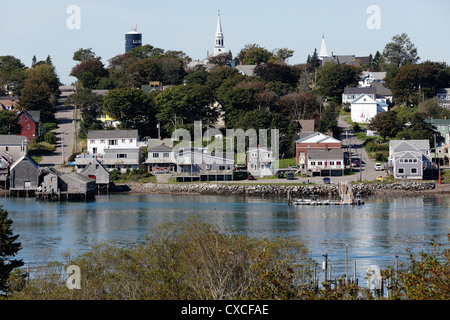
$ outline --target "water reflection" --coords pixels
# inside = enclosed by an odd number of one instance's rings
[[[19,234],[23,249],[19,253],[19,258],[34,262],[36,253],[51,248],[56,258],[68,249],[75,254],[87,252],[92,245],[104,242],[121,246],[128,246],[142,243],[150,230],[168,221],[183,220],[191,216],[196,216],[205,221],[217,225],[223,229],[228,228],[254,236],[272,236],[295,237],[307,245],[314,259],[322,261],[322,254],[327,253],[336,272],[341,274],[344,270],[345,244],[349,244],[348,253],[349,261],[357,260],[360,276],[368,266],[374,264],[383,267],[394,264],[397,254],[402,260],[408,257],[406,249],[410,248],[415,252],[431,249],[433,241],[448,245],[447,235],[449,231],[450,205],[450,196],[390,197],[377,197],[366,199],[366,205],[360,207],[340,206],[313,207],[307,206],[289,207],[283,199],[270,199],[216,196],[170,195],[111,195],[97,197],[96,201],[61,203],[37,202],[33,199],[13,199],[5,198],[1,200],[14,222],[14,233]]]

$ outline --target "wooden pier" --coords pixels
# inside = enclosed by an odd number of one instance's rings
[[[324,206],[331,205],[363,205],[364,203],[362,197],[359,193],[355,196],[353,192],[351,183],[347,182],[348,183],[339,182],[339,188],[340,200],[320,200],[316,198],[318,197],[314,195],[309,199],[298,199],[293,202],[294,205],[306,205],[321,206],[326,205]],[[291,202],[291,198],[289,193],[288,201]]]

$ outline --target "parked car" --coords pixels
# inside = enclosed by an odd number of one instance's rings
[[[166,174],[170,172],[166,169],[162,169],[154,171],[154,174]]]
[[[331,182],[330,178],[326,177],[324,178],[323,179],[323,183],[326,184],[330,184]]]
[[[250,174],[248,176],[248,180],[255,180],[254,176]]]
[[[294,174],[292,172],[288,172],[286,178],[287,176],[287,180],[294,180]]]
[[[360,159],[352,159],[351,162],[351,167],[360,167],[361,164]]]
[[[280,179],[285,178],[284,173],[283,172],[279,172],[277,175],[278,178]]]
[[[381,171],[383,168],[381,164],[379,163],[375,163],[375,167],[374,165],[376,171]]]

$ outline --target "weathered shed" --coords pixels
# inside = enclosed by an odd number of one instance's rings
[[[31,157],[27,155],[23,155],[12,164],[10,168],[10,191],[17,192],[26,191],[28,195],[28,191],[34,191],[38,188],[39,184],[39,165]]]
[[[96,159],[91,159],[90,161],[79,173],[83,175],[91,178],[94,179],[97,185],[102,184],[109,184],[110,180],[110,175],[108,170]]]
[[[86,194],[88,195],[96,192],[96,185],[95,180],[91,178],[75,172],[71,172],[60,175],[60,187],[62,192],[66,192],[70,194]]]

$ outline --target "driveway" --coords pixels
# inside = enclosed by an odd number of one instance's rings
[[[58,127],[55,131],[57,139],[56,149],[53,153],[42,157],[42,161],[39,163],[40,167],[45,167],[50,166],[59,168],[63,170],[67,168],[60,168],[61,163],[67,162],[68,157],[73,153],[75,129],[74,116],[74,106],[65,106],[64,104],[67,97],[68,96],[73,93],[73,87],[69,86],[70,87],[59,87],[62,93],[56,111],[55,115]]]

